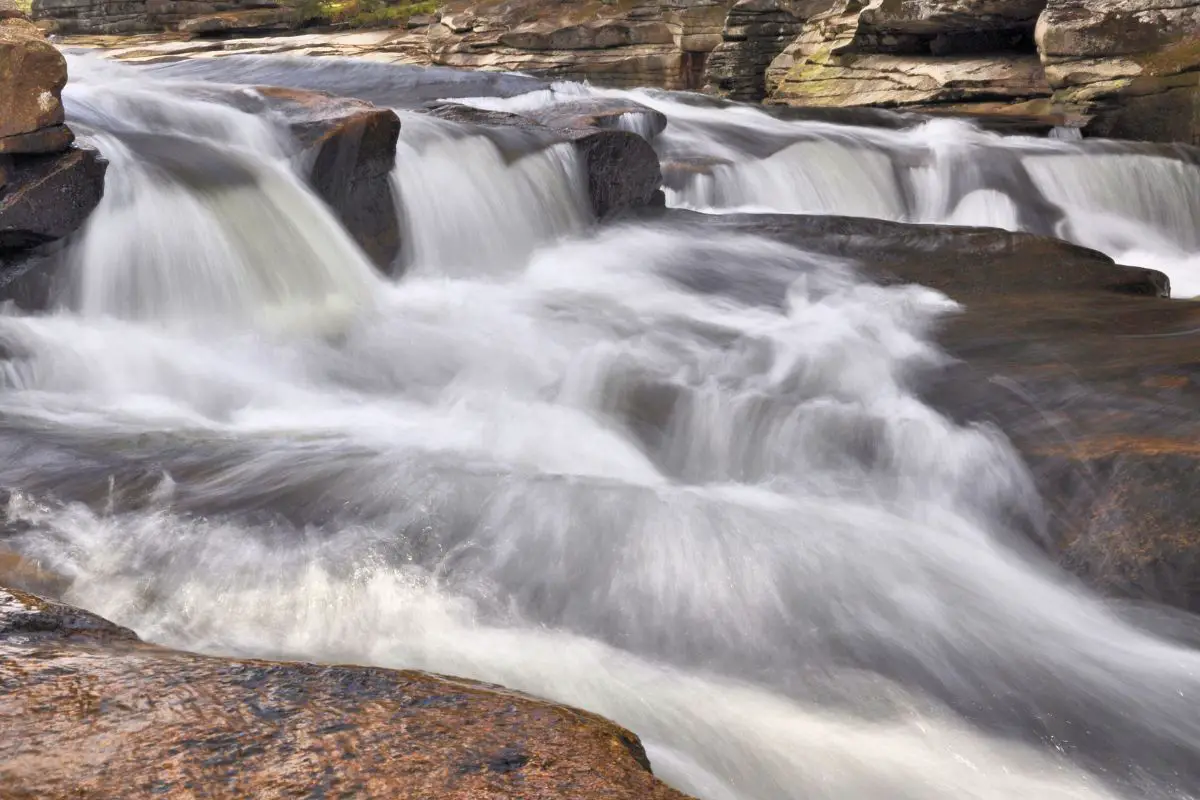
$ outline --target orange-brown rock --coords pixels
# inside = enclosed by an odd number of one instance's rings
[[[21,136],[62,124],[65,118],[60,95],[67,78],[66,62],[61,53],[23,19],[8,19],[0,28],[0,109],[0,152],[13,152],[4,148],[4,140],[9,137]]]
[[[433,800],[498,798],[606,800],[687,800],[654,778],[639,740],[631,733],[592,714],[479,683],[409,671],[214,658],[167,650],[141,643],[133,633],[93,615],[14,590],[0,589],[0,794],[13,800],[173,796],[224,798],[346,797]]]

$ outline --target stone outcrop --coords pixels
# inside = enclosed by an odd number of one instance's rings
[[[1095,135],[1161,141],[1181,141],[1200,145],[1200,0],[1172,0],[1166,3],[1149,0],[1050,0],[1037,25],[1036,40],[1056,102],[1066,110],[1090,118],[1089,131]]]
[[[33,248],[59,240],[78,229],[101,199],[106,164],[94,152],[72,147],[73,135],[65,124],[61,93],[67,79],[65,59],[33,24],[10,10],[0,20],[0,132],[0,266],[8,270]]]
[[[699,89],[703,83],[704,65],[708,55],[722,42],[722,31],[731,0],[668,0],[661,2],[610,3],[590,0],[549,5],[542,0],[518,0],[480,3],[452,0],[443,7],[439,24],[432,26],[429,35],[431,63],[448,66],[522,71],[562,80],[586,80],[609,86],[656,86],[672,89]]]
[[[857,0],[841,0],[832,9],[809,20],[798,39],[786,48],[767,70],[767,84],[772,102],[821,106],[880,106],[930,110],[991,112],[1000,107],[1014,107],[1021,113],[1048,112],[1051,90],[1034,47],[1033,30],[1044,0],[991,0],[983,4],[951,0],[873,0],[865,5]]]
[[[820,6],[829,3],[808,3],[805,7],[786,0],[740,0],[730,9],[722,31],[722,41],[707,59],[704,91],[738,101],[759,102],[766,96],[765,73],[770,64],[800,33],[805,19]]]
[[[1116,0],[988,0],[982,3],[957,0],[840,0],[833,8],[808,20],[799,37],[773,61],[766,74],[770,102],[809,106],[883,106],[935,111],[1040,115],[1085,129],[1094,135],[1162,141],[1200,142],[1200,0]]]
[[[5,797],[57,798],[173,795],[272,798],[309,796],[427,798],[521,797],[533,800],[568,797],[613,800],[687,800],[655,778],[636,735],[594,715],[488,685],[408,671],[212,658],[142,644],[133,632],[91,614],[13,589],[0,588],[0,714],[6,734],[0,738],[0,783]]]
[[[199,17],[258,9],[276,9],[286,4],[270,0],[32,0],[33,17],[54,32],[62,34],[98,34],[115,35],[172,30],[185,21]]]
[[[502,150],[512,150],[512,157],[519,157],[520,151],[566,141],[574,146],[582,161],[587,178],[590,203],[596,218],[601,219],[654,204],[661,196],[662,174],[657,154],[645,136],[615,128],[615,120],[622,116],[636,113],[656,122],[655,112],[633,104],[619,104],[615,107],[602,102],[589,109],[582,104],[533,117],[479,110],[456,104],[437,105],[430,110],[431,115],[476,127],[481,135],[499,136],[495,140]],[[511,130],[521,135],[518,141],[506,134]]]

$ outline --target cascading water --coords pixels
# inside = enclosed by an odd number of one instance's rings
[[[1163,148],[1158,155],[1143,147],[1091,142],[1063,133],[1042,139],[992,134],[960,120],[940,119],[900,130],[846,126],[813,121],[779,119],[749,107],[724,108],[685,102],[665,92],[592,89],[575,84],[559,84],[508,98],[479,97],[459,100],[482,108],[518,112],[593,95],[633,100],[667,114],[671,123],[655,144],[667,164],[683,163],[683,181],[667,190],[670,205],[718,213],[745,210],[876,217],[901,221],[999,227],[1056,236],[1103,251],[1122,263],[1158,268],[1170,275],[1174,297],[1200,295],[1200,152],[1185,147]]]
[[[142,75],[99,86],[74,64],[68,111],[114,159],[107,204],[71,252],[86,300],[49,316],[0,316],[0,484],[17,489],[8,513],[27,524],[16,546],[72,581],[66,597],[160,642],[197,650],[421,668],[502,683],[606,714],[644,737],[658,775],[705,800],[1012,798],[1186,798],[1200,791],[1200,652],[1132,628],[1021,545],[1042,520],[1029,476],[999,430],[955,424],[921,401],[916,379],[943,360],[929,332],[955,305],[931,289],[870,284],[849,264],[758,238],[632,222],[587,232],[576,164],[553,148],[509,160],[495,143],[445,123],[409,118],[396,175],[410,241],[410,272],[395,285],[378,278],[286,167],[287,142],[253,118]],[[930,148],[938,127],[864,133],[826,125],[830,137],[856,141],[857,157],[808,130],[775,156],[765,152],[706,177],[731,193],[772,158],[796,173],[826,211],[857,201],[861,212],[903,216],[940,207],[946,219],[1023,221],[1031,205],[984,171],[932,186],[981,147]],[[705,120],[722,112],[638,94],[682,122],[671,147],[708,146],[728,161],[747,139],[783,140],[801,124],[774,120],[725,139],[705,133]],[[259,312],[294,302],[323,303],[331,295],[369,298],[375,313],[340,315],[335,337],[299,324],[280,329]],[[1074,143],[1015,144],[1037,183],[1041,150]],[[1064,225],[1092,190],[1063,183]],[[807,171],[787,153],[842,163]],[[734,108],[725,128],[769,117]],[[900,138],[905,162],[879,145]],[[178,325],[221,316],[238,324]],[[127,102],[142,113],[100,114]],[[1150,213],[1137,224],[1171,227]]]

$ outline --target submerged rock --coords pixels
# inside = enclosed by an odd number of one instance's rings
[[[329,796],[435,798],[507,797],[654,800],[686,800],[654,777],[637,736],[595,715],[481,683],[411,671],[213,658],[142,644],[133,632],[86,612],[15,590],[0,588],[0,715],[7,724],[0,745],[0,779],[9,795],[50,799],[87,795],[109,797],[183,793],[235,797]]]

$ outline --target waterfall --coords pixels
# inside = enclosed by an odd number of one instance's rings
[[[333,325],[370,301],[377,280],[363,254],[329,212],[292,171],[286,160],[285,135],[265,120],[217,103],[164,91],[134,73],[89,69],[89,59],[72,59],[72,74],[77,76],[64,95],[68,113],[87,144],[98,148],[109,161],[105,195],[70,254],[71,280],[69,303],[85,315],[189,324],[240,320],[273,325],[320,321]]]
[[[509,158],[491,139],[463,130],[463,126],[419,114],[404,114],[393,183],[402,205],[404,258],[409,265],[450,274],[488,269],[500,272],[522,267],[537,247],[579,231],[590,221],[584,171],[570,144],[557,144]]]
[[[217,58],[203,64],[137,69],[72,61],[67,115],[112,161],[104,204],[65,254],[77,280],[68,305],[49,314],[0,313],[0,485],[11,489],[12,546],[70,581],[67,598],[163,644],[206,653],[418,668],[499,683],[607,715],[644,738],[657,775],[703,800],[1008,800],[1180,800],[1200,792],[1200,652],[1133,627],[1022,544],[1045,520],[1032,477],[1001,430],[949,419],[918,392],[919,377],[949,361],[932,336],[957,304],[924,286],[872,284],[855,264],[750,235],[643,219],[592,224],[581,163],[567,144],[513,149],[482,129],[406,111],[394,174],[409,270],[394,282],[380,277],[294,171],[287,131],[226,103],[238,77],[373,90],[400,107],[404,85],[422,97],[456,83],[374,65]],[[704,105],[672,94],[535,83],[527,95],[468,97],[469,104],[511,112],[594,96],[630,99],[667,114],[669,126],[654,142],[664,160],[700,165],[671,200],[722,212],[747,207],[1057,231],[1150,261],[1196,254],[1197,180],[1192,162],[1081,141],[998,137],[952,119],[879,129],[779,118],[749,107]]]

